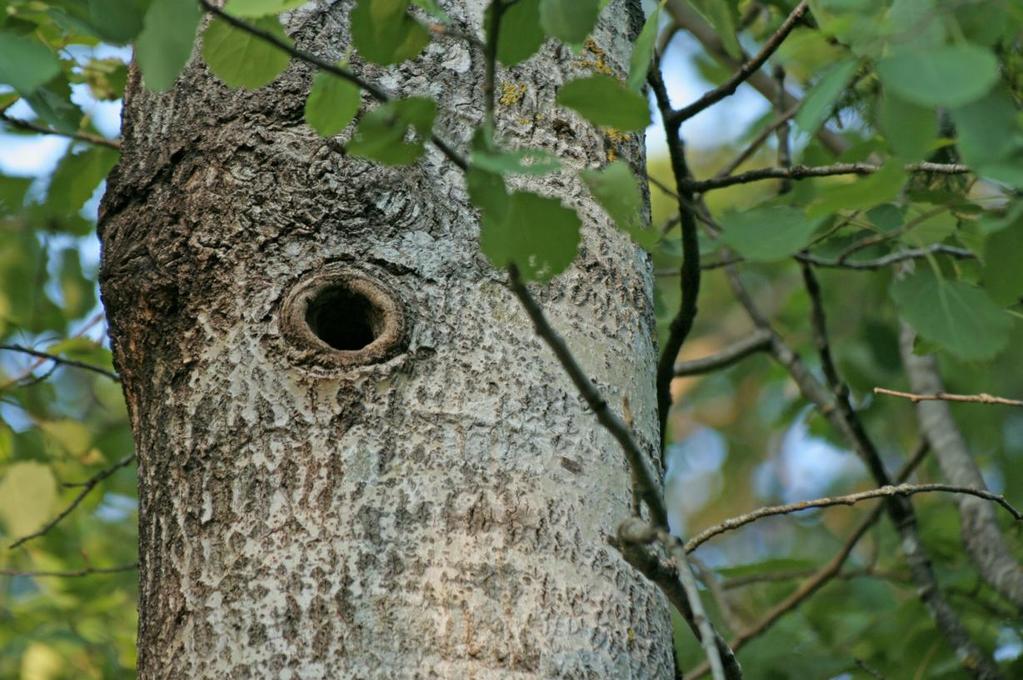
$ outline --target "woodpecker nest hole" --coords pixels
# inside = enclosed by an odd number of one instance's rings
[[[299,351],[299,363],[312,363],[319,366],[348,368],[385,361],[400,351],[405,338],[405,320],[400,302],[383,282],[362,271],[346,267],[329,267],[301,279],[287,296],[282,309],[282,331],[291,348]]]

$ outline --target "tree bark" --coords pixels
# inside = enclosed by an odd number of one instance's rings
[[[959,511],[963,544],[983,579],[1018,608],[1023,609],[1023,568],[1013,555],[1000,530],[995,506],[983,499],[972,496],[956,495],[955,502]],[[987,488],[979,467],[971,454],[946,401],[919,401],[915,406],[920,427],[928,441],[938,462],[944,478],[948,483],[978,489]],[[915,333],[909,325],[903,322],[901,327],[900,348],[911,391],[921,394],[937,394],[945,391],[936,359],[931,355],[922,356],[914,354]]]
[[[458,170],[432,149],[415,167],[385,168],[343,154],[345,136],[323,141],[302,120],[311,72],[295,63],[270,86],[254,91],[226,89],[196,60],[167,94],[147,92],[134,76],[125,102],[122,161],[111,176],[101,209],[102,291],[139,455],[140,539],[139,675],[143,678],[669,678],[674,674],[668,604],[605,541],[630,511],[629,475],[619,447],[596,423],[477,244],[477,223]],[[568,172],[529,181],[529,186],[579,207],[585,223],[580,256],[571,270],[535,294],[615,409],[627,398],[637,434],[654,459],[657,445],[650,262],[610,222]],[[579,56],[554,45],[499,78],[506,87],[499,113],[500,132],[513,143],[547,147],[577,166],[602,164],[610,151],[640,164],[642,140],[612,141],[553,103],[559,84],[602,63],[621,74],[628,65],[628,2],[617,0],[605,11],[591,47]],[[439,38],[416,61],[386,70],[354,62],[353,67],[399,95],[431,94],[441,103],[438,133],[462,145],[482,116],[483,54],[459,41]],[[286,16],[286,29],[300,47],[335,60],[346,48],[348,2],[310,3]],[[444,6],[466,32],[482,35],[483,0],[453,0]]]

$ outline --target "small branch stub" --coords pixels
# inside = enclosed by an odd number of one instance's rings
[[[307,276],[297,283],[284,300],[281,315],[282,333],[298,363],[328,368],[351,368],[385,361],[402,350],[406,334],[405,316],[400,301],[380,279],[348,266],[329,265],[324,269]]]

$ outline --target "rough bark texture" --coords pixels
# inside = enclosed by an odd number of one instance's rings
[[[311,72],[297,63],[273,84],[256,91],[229,90],[194,63],[171,92],[154,95],[131,83],[124,116],[124,155],[101,206],[102,289],[140,458],[140,678],[668,678],[673,672],[667,602],[605,543],[630,507],[629,476],[620,450],[586,410],[495,271],[477,251],[477,224],[457,169],[433,151],[412,168],[384,168],[344,155],[339,139],[321,140],[301,119]],[[649,263],[566,173],[534,184],[580,208],[585,219],[582,252],[573,269],[536,294],[613,406],[628,398],[638,435],[653,455],[657,441],[653,381],[655,359]],[[547,147],[578,166],[603,163],[610,150],[638,163],[641,140],[612,141],[552,103],[563,80],[605,66],[622,73],[628,55],[625,0],[616,0],[605,13],[592,47],[578,56],[551,44],[527,63],[501,75],[500,129],[513,141]],[[287,300],[305,300],[320,276],[354,277],[383,293],[402,317],[397,331],[370,319],[372,329],[397,337],[368,363],[314,345]],[[438,131],[461,143],[481,117],[482,55],[462,42],[440,39],[417,61],[391,70],[354,66],[397,94],[434,94],[444,110]],[[350,3],[320,1],[289,14],[286,27],[299,46],[332,59],[342,55]],[[483,0],[453,0],[445,6],[465,30],[481,35]]]
[[[954,498],[959,510],[962,537],[965,547],[978,571],[989,584],[1019,608],[1023,608],[1023,568],[1013,556],[998,525],[995,506],[988,501],[977,497],[959,494]],[[916,408],[921,430],[929,442],[946,481],[951,484],[980,489],[987,488],[980,470],[970,453],[953,417],[948,402],[937,400],[917,402]],[[911,389],[914,393],[931,394],[945,392],[934,356],[919,356],[912,353],[916,335],[908,325],[903,324],[901,334],[901,350]]]

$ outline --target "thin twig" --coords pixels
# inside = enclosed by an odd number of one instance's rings
[[[69,505],[56,516],[37,531],[19,538],[10,545],[8,549],[14,549],[33,539],[43,536],[51,530],[75,509],[95,486],[135,460],[137,456],[133,453],[107,468],[97,473],[82,485],[82,489]]]
[[[356,85],[365,91],[378,102],[386,103],[392,100],[392,95],[373,83],[344,68],[331,63],[313,54],[295,47],[271,32],[263,30],[227,13],[207,0],[198,0],[205,10],[237,28],[274,46],[287,54],[319,69]],[[431,141],[451,162],[464,171],[468,169],[468,161],[447,142],[435,134],[431,134]]]
[[[494,115],[496,100],[496,81],[497,55],[501,21],[507,4],[502,0],[494,0],[490,5],[490,20],[487,28],[484,52],[485,73],[483,89],[485,116],[485,125],[492,127],[494,123]]]
[[[738,174],[701,180],[686,180],[685,185],[690,192],[704,192],[740,184],[772,179],[788,179],[795,180],[807,178],[844,175],[870,175],[881,169],[881,165],[872,163],[859,162],[855,163],[838,163],[822,166],[793,165],[789,168],[781,167],[769,167],[756,169]],[[970,173],[971,169],[963,164],[949,164],[929,162],[921,162],[903,166],[907,172],[920,173],[933,173],[953,175]]]
[[[667,528],[667,514],[656,476],[649,466],[648,457],[640,448],[627,425],[610,409],[607,403],[575,359],[564,340],[551,326],[538,303],[525,286],[516,267],[512,264],[508,269],[509,287],[520,302],[533,323],[537,335],[548,345],[584,400],[594,413],[598,421],[620,444],[625,454],[633,476],[642,497],[646,503],[657,526]]]
[[[755,353],[769,350],[771,343],[771,335],[761,329],[757,329],[745,339],[738,341],[721,351],[713,355],[677,364],[674,369],[676,377],[699,375],[725,368],[730,366]]]
[[[745,629],[729,641],[729,647],[737,652],[748,643],[768,630],[781,618],[795,609],[841,572],[842,567],[860,540],[879,519],[884,509],[882,505],[878,505],[859,523],[833,558],[799,586],[794,592],[771,608],[759,621]],[[900,483],[905,481],[925,458],[929,448],[926,442],[922,442],[895,478]],[[695,680],[706,674],[710,668],[705,662],[685,677]]]
[[[135,570],[139,567],[137,562],[135,563],[109,567],[89,567],[73,571],[30,571],[0,570],[0,576],[19,577],[31,577],[35,578],[46,577],[71,578],[102,574],[112,574]]]
[[[0,351],[11,351],[21,353],[43,359],[61,365],[78,368],[84,370],[93,372],[108,378],[116,382],[120,382],[120,377],[117,373],[95,365],[80,361],[66,358],[53,354],[14,344],[0,344]]]
[[[798,113],[800,107],[797,105],[792,107],[771,123],[763,128],[736,157],[715,174],[715,178],[730,176],[738,167],[752,156],[775,131],[784,126]]]
[[[985,393],[970,395],[947,393],[943,392],[930,394],[918,394],[879,387],[874,387],[873,392],[877,394],[906,398],[915,403],[923,401],[943,401],[1006,405],[1010,406],[1023,407],[1023,401],[995,396]]]
[[[968,250],[943,244],[934,244],[924,248],[901,250],[875,259],[850,261],[841,258],[833,259],[827,259],[808,253],[799,253],[794,256],[797,260],[811,264],[817,267],[856,270],[876,270],[909,260],[926,258],[930,256],[939,254],[948,255],[957,259],[976,259],[976,255]]]
[[[767,40],[759,52],[752,58],[741,65],[736,73],[721,85],[707,92],[694,102],[678,110],[669,113],[670,123],[677,124],[689,119],[735,92],[739,86],[758,70],[781,45],[802,18],[808,8],[807,0],[802,0],[792,11],[775,33]]]
[[[749,513],[730,518],[700,532],[686,543],[686,551],[691,552],[711,538],[754,522],[765,517],[781,515],[817,508],[829,507],[839,505],[852,505],[865,500],[884,497],[913,495],[921,493],[940,492],[971,495],[994,502],[1006,509],[1018,521],[1023,520],[1023,515],[1002,496],[983,489],[971,488],[942,483],[891,485],[879,488],[841,496],[827,497],[775,506],[763,507]]]
[[[81,131],[67,132],[51,128],[32,121],[28,121],[13,117],[6,113],[0,113],[0,120],[12,127],[28,131],[49,135],[54,135],[109,148],[120,151],[121,147],[120,141],[108,139],[104,137]]]

